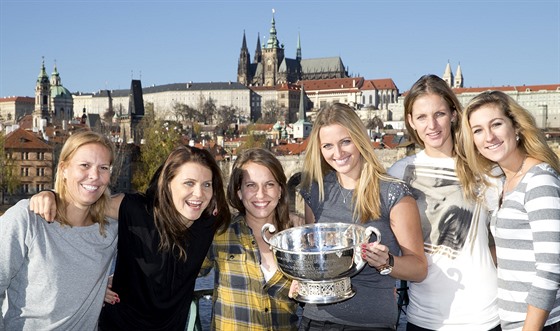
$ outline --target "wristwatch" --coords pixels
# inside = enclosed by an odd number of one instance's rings
[[[387,263],[379,268],[379,273],[382,275],[388,275],[391,273],[394,266],[394,258],[392,254],[390,253],[389,252]]]

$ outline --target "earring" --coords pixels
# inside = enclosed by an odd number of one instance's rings
[[[516,134],[516,141],[519,141],[520,138],[518,134]]]

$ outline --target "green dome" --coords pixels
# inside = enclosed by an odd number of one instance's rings
[[[51,96],[52,99],[56,98],[73,99],[69,90],[62,86],[58,85],[59,86],[51,86],[51,92],[50,90]]]

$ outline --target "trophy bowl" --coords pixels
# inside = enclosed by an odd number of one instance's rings
[[[290,228],[273,235],[269,238],[265,237],[266,232],[274,233],[276,229],[273,224],[265,224],[261,230],[263,238],[270,246],[280,271],[286,276],[299,282],[299,287],[295,299],[302,302],[315,303],[332,303],[341,301],[351,298],[356,293],[351,285],[350,278],[364,267],[366,263],[361,257],[361,244],[369,242],[370,235],[375,232],[377,243],[382,239],[379,230],[373,226],[367,227],[350,223],[316,223]]]

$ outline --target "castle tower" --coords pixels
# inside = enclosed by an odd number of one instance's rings
[[[275,29],[274,9],[273,12],[268,42],[264,47],[263,52],[264,78],[264,86],[275,86],[278,76],[278,69],[280,64],[284,58],[284,52],[283,45],[281,48],[277,38],[276,27]]]
[[[457,69],[454,81],[454,83],[453,87],[456,88],[460,88],[464,87],[463,77],[461,67],[459,62]]]
[[[237,82],[238,82],[244,85],[249,85],[250,81],[249,73],[250,61],[250,57],[246,41],[245,30],[243,33],[242,47],[241,48],[240,55],[238,63],[238,69]]]
[[[42,63],[40,73],[37,79],[35,91],[35,107],[33,113],[33,128],[42,128],[41,120],[44,119],[49,123],[50,107],[50,84],[49,79],[46,72],[44,64],[44,57]]]
[[[262,61],[262,54],[260,38],[260,33],[258,33],[256,51],[255,49],[254,61],[252,62],[257,63],[263,62]]]
[[[442,78],[448,85],[448,86],[453,87],[454,82],[453,73],[452,73],[449,61],[448,62],[446,66],[445,71]]]
[[[296,54],[296,59],[299,63],[301,61],[302,57],[301,49],[300,34],[298,33],[297,49]]]

